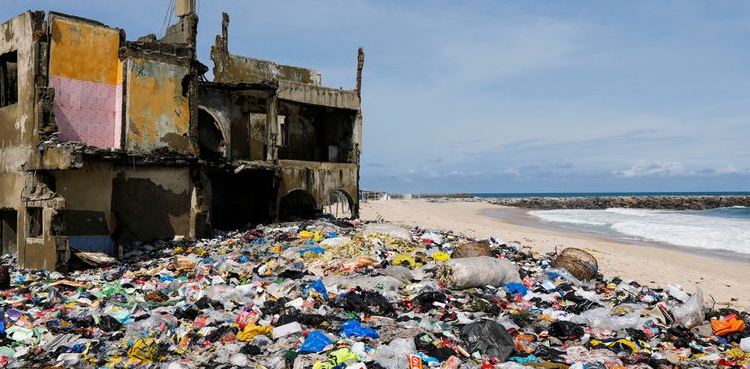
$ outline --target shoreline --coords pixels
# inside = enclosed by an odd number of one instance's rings
[[[628,243],[640,246],[657,248],[670,249],[698,256],[711,258],[723,261],[750,265],[750,255],[728,250],[716,250],[676,245],[658,241],[628,237],[624,235],[618,236],[578,229],[553,222],[544,221],[529,214],[530,211],[540,209],[527,209],[498,205],[497,208],[492,208],[480,211],[479,215],[500,219],[505,222],[524,227],[547,230],[569,234],[579,234],[588,237],[610,242],[623,243]]]
[[[750,296],[745,295],[746,287],[750,285],[750,264],[692,253],[670,246],[662,247],[652,244],[645,245],[634,242],[599,238],[570,230],[551,229],[547,227],[536,227],[482,214],[486,210],[509,209],[509,213],[526,212],[522,208],[505,207],[477,201],[432,201],[415,199],[411,200],[391,200],[362,202],[362,220],[374,220],[381,218],[387,221],[412,227],[417,226],[426,229],[441,229],[477,238],[495,237],[507,242],[518,242],[523,246],[529,246],[535,252],[544,253],[558,251],[566,247],[577,247],[588,251],[598,259],[600,272],[609,277],[618,276],[625,280],[633,280],[653,288],[662,288],[671,283],[679,283],[691,294],[698,286],[703,289],[706,303],[712,304],[714,298],[717,305],[750,308]]]

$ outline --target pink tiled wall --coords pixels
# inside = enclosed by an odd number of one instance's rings
[[[60,132],[60,140],[81,142],[100,148],[119,148],[121,134],[122,86],[64,78],[50,77],[49,86],[55,88],[55,97],[53,103],[53,109]]]

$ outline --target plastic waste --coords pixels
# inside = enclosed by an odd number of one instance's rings
[[[293,322],[284,325],[273,328],[272,333],[273,337],[277,339],[283,337],[297,333],[302,333],[303,329],[299,322]]]
[[[304,292],[309,296],[310,292],[313,291],[323,298],[328,300],[328,294],[327,290],[323,281],[319,279],[307,287],[306,287]]]
[[[344,289],[352,289],[358,287],[365,290],[373,290],[382,292],[385,295],[395,296],[398,292],[398,290],[404,286],[404,283],[393,277],[389,276],[376,276],[372,277],[368,276],[349,276],[331,275],[324,278],[323,281],[326,286],[337,286]]]
[[[746,337],[740,340],[740,348],[746,353],[750,353],[750,337]]]
[[[410,269],[399,265],[395,266],[391,265],[384,269],[383,272],[384,275],[392,277],[405,284],[411,282],[413,278],[413,275]]]
[[[351,320],[341,324],[341,335],[344,337],[359,337],[374,338],[378,338],[381,336],[374,329],[367,327],[363,327],[359,321],[355,320]]]
[[[405,338],[396,338],[386,345],[381,345],[377,350],[373,356],[373,361],[385,368],[409,368],[408,356],[416,351],[416,346],[413,339]]]
[[[517,268],[512,262],[506,259],[501,259],[484,256],[455,259],[451,259],[445,262],[438,271],[438,277],[452,288],[461,289],[476,287],[493,286],[498,287],[508,283],[521,281]]]
[[[696,292],[683,305],[673,308],[671,312],[676,324],[686,328],[692,328],[703,323],[704,319],[703,306],[703,293],[701,288],[698,288]]]
[[[320,245],[324,247],[337,248],[352,242],[352,240],[350,237],[340,236],[342,237],[337,237],[325,239],[319,242]]]
[[[613,315],[613,311],[607,308],[595,308],[584,312],[571,318],[571,322],[579,324],[583,324],[597,329],[615,331],[628,328],[634,328],[638,326],[640,321],[641,309],[635,308],[621,315]]]
[[[722,319],[712,319],[710,323],[712,327],[713,333],[718,336],[725,336],[731,333],[744,331],[745,327],[744,320],[738,319],[736,315],[732,314],[731,316],[725,317]]]
[[[505,284],[504,288],[506,292],[512,295],[515,294],[526,295],[528,288],[524,285],[525,284],[512,282],[510,283]]]
[[[668,294],[683,303],[687,302],[690,297],[687,292],[684,291],[682,287],[678,284],[673,283],[669,283],[665,288]]]
[[[402,239],[408,241],[413,241],[413,237],[410,231],[406,229],[399,227],[395,225],[384,223],[371,223],[366,225],[363,229],[363,234],[366,236],[376,234],[382,234],[390,236],[395,238]]]
[[[467,344],[467,349],[471,352],[478,352],[486,356],[497,358],[502,362],[507,361],[514,350],[515,344],[512,337],[503,326],[494,321],[488,320],[482,320],[466,325],[461,331],[461,335]]]
[[[325,347],[333,343],[325,334],[319,331],[310,331],[306,339],[298,351],[303,352],[319,352],[323,351]]]
[[[264,326],[252,324],[249,324],[241,331],[237,335],[237,339],[247,342],[251,341],[255,336],[260,335],[268,335],[272,333],[273,327],[271,326]]]

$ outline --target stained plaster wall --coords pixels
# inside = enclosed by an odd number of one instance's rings
[[[319,72],[306,68],[277,64],[273,62],[259,59],[222,53],[215,46],[212,50],[212,59],[214,63],[214,77],[216,82],[229,83],[258,83],[282,80],[286,80],[309,84],[320,85],[322,80],[321,74]]]
[[[111,212],[112,194],[112,185],[115,172],[111,163],[91,161],[78,170],[53,171],[52,174],[55,178],[56,192],[65,198],[67,207],[63,210],[65,225],[64,233],[69,239],[71,247],[82,250],[107,252],[111,254],[115,252],[113,241],[110,237],[114,228]]]
[[[44,12],[26,12],[0,25],[0,55],[16,50],[18,66],[18,103],[0,108],[0,207],[12,208],[18,212],[17,228],[19,264],[38,269],[54,269],[67,260],[66,240],[55,235],[51,229],[52,219],[64,205],[64,200],[52,193],[33,173],[24,171],[37,168],[38,164],[44,161],[35,149],[38,144],[40,93],[37,89],[37,79],[44,81],[46,70],[44,65],[46,50]],[[26,238],[28,220],[26,216],[26,207],[43,207],[43,233],[41,237]],[[59,164],[52,160],[48,164]]]
[[[37,62],[39,51],[39,43],[34,40],[34,22],[31,12],[26,12],[0,25],[0,55],[17,50],[18,66],[18,103],[0,108],[0,176],[21,171],[23,165],[30,162],[34,147],[38,141],[35,104],[36,100],[35,77],[37,73]],[[0,196],[13,195],[0,188]]]
[[[136,167],[126,166],[115,168],[116,173],[113,181],[112,198],[112,210],[116,219],[114,220],[119,229],[117,237],[123,242],[143,240],[171,238],[176,235],[190,237],[193,231],[191,220],[196,216],[190,213],[195,210],[192,202],[195,198],[194,194],[195,188],[193,184],[190,169],[186,167]]]
[[[20,266],[32,269],[57,270],[65,270],[70,254],[67,238],[60,235],[59,220],[62,211],[65,207],[65,199],[58,194],[51,190],[47,182],[49,179],[42,173],[27,174],[21,196],[22,202],[22,207],[18,209],[18,232],[19,236],[18,251],[18,262]],[[42,234],[37,237],[29,237],[29,225],[31,221],[27,213],[27,208],[42,208]]]
[[[188,92],[183,90],[182,80],[189,75],[189,67],[135,57],[127,59],[126,66],[126,104],[127,108],[126,117],[126,149],[132,151],[148,151],[167,147],[175,151],[189,153],[192,148],[190,140],[190,112]]]
[[[55,89],[55,97],[53,101],[53,109],[60,132],[59,140],[64,141],[83,142],[91,146],[102,148],[120,148],[122,127],[123,68],[118,56],[119,49],[124,37],[120,30],[114,29],[92,22],[51,14],[50,19],[51,35],[49,65],[50,73],[49,86]]]

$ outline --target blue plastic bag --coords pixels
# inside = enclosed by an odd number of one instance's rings
[[[308,252],[312,252],[316,254],[321,254],[325,253],[325,249],[321,247],[313,247],[311,248],[303,249],[299,251],[299,253],[301,256]]]
[[[321,295],[324,299],[328,300],[328,293],[326,288],[321,279],[319,279],[305,288],[304,291],[306,295],[309,295],[309,291],[312,290],[316,292]]]
[[[320,352],[327,346],[333,343],[326,335],[319,331],[310,331],[305,341],[302,345],[299,350],[301,352]]]
[[[341,333],[344,337],[357,337],[378,338],[380,337],[378,333],[374,329],[367,327],[362,327],[360,322],[356,320],[351,320],[346,322],[341,325],[342,330]]]
[[[526,286],[520,283],[509,283],[505,284],[504,288],[506,292],[512,295],[517,294],[517,293],[522,295],[522,296],[526,295],[526,294],[528,290]]]

